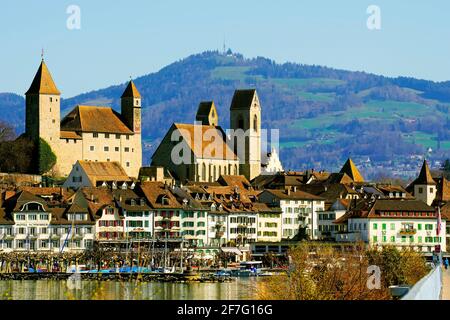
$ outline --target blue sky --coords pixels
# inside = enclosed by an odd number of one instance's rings
[[[62,94],[66,98],[88,91],[127,81],[130,75],[134,77],[157,71],[166,65],[194,53],[222,48],[224,38],[228,47],[249,57],[264,56],[279,62],[288,61],[322,65],[353,70],[361,70],[391,76],[403,75],[439,81],[450,80],[450,0],[415,1],[407,0],[316,0],[312,1],[286,0],[274,1],[232,0],[222,1],[200,0],[86,1],[82,0],[62,1],[17,1],[0,3],[0,92],[12,92],[23,94],[28,88],[40,61],[41,48],[45,49],[45,59]],[[78,5],[81,10],[81,30],[69,30],[66,26],[67,15],[66,10],[69,5]],[[381,30],[369,30],[366,26],[368,6],[374,4],[381,8]]]

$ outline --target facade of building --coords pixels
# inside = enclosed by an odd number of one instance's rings
[[[397,247],[400,249],[405,247],[412,248],[424,253],[431,253],[435,250],[435,246],[439,244],[442,251],[446,251],[446,239],[445,235],[446,225],[446,217],[442,217],[441,222],[441,232],[437,235],[437,214],[436,209],[419,200],[378,199],[367,207],[363,209],[350,211],[340,220],[346,222],[349,238],[343,236],[347,233],[337,234],[337,241],[363,241],[372,246],[378,246],[389,245]]]
[[[70,252],[86,250],[92,246],[94,239],[94,225],[95,223],[89,214],[80,210],[74,204],[64,207],[50,207],[45,200],[26,191],[20,191],[11,197],[2,204],[0,215],[0,251],[8,252],[12,251],[33,252],[51,252],[55,253],[64,252]]]
[[[92,161],[118,161],[126,171],[128,176],[137,177],[142,163],[141,128],[141,97],[134,84],[131,80],[121,98],[121,114],[117,113],[109,107],[85,106],[77,106],[61,120],[60,111],[60,93],[44,61],[43,60],[26,95],[26,135],[36,142],[42,139],[48,143],[58,159],[54,169],[59,176],[67,176],[75,163],[79,160]]]
[[[78,160],[73,166],[66,180],[63,185],[64,188],[68,188],[77,189],[81,187],[90,187],[111,186],[117,188],[127,187],[132,184],[132,179],[127,174],[120,164],[119,162],[108,162],[86,161]]]
[[[282,222],[282,239],[292,239],[300,236],[301,230],[304,230],[304,236],[308,237],[311,239],[319,239],[319,212],[324,211],[325,199],[302,191],[288,189],[282,190],[270,189],[272,190],[264,190],[259,196],[260,201],[269,205],[281,208],[282,212],[281,216]]]

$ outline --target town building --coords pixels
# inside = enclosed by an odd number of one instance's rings
[[[183,206],[177,200],[175,196],[171,191],[172,187],[161,182],[144,182],[137,185],[137,192],[145,197],[150,207],[154,213],[154,236],[156,239],[181,241],[181,225],[180,223]]]
[[[87,213],[77,209],[76,205],[69,203],[65,206],[53,207],[45,200],[27,191],[19,191],[13,196],[7,199],[3,199],[0,211],[0,251],[8,252],[12,251],[35,252],[51,252],[55,253],[81,251],[91,248],[94,240],[94,222],[92,216]],[[3,192],[2,197],[6,194]]]
[[[290,188],[285,190],[273,189],[264,190],[259,196],[259,201],[269,205],[281,208],[282,230],[282,239],[291,239],[301,237],[312,239],[319,239],[319,212],[324,211],[325,205],[325,199],[293,188],[293,191]]]
[[[99,162],[78,160],[73,166],[66,180],[63,185],[64,188],[68,188],[77,189],[81,187],[102,187],[110,186],[113,188],[126,188],[134,183],[132,180],[127,174],[120,164],[119,162]]]
[[[79,160],[92,161],[118,161],[126,171],[128,176],[137,177],[142,163],[141,128],[141,97],[133,81],[129,82],[121,97],[121,114],[117,113],[111,107],[86,106],[82,105],[77,106],[61,120],[60,110],[61,94],[52,78],[51,74],[43,59],[30,87],[26,93],[26,113],[25,134],[37,144],[42,138],[49,145],[56,156],[57,160],[54,170],[59,176],[67,176],[75,163]]]
[[[355,209],[351,209],[343,216],[337,219],[336,223],[347,223],[347,232],[337,234],[337,241],[363,241],[374,247],[378,246],[389,245],[401,248],[407,247],[417,250],[421,252],[430,254],[435,250],[435,246],[439,245],[442,251],[446,251],[446,239],[445,234],[447,217],[443,215],[441,219],[441,232],[437,235],[437,227],[438,219],[436,210],[421,200],[378,199],[373,202],[369,202]]]

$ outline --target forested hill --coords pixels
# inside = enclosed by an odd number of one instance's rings
[[[267,58],[246,59],[241,54],[210,52],[197,54],[171,64],[157,72],[136,78],[135,82],[143,97],[143,134],[146,145],[144,161],[148,162],[152,151],[173,122],[193,122],[199,101],[214,100],[218,108],[220,125],[228,128],[229,108],[234,90],[240,88],[257,88],[262,105],[263,127],[280,129],[281,145],[281,156],[284,166],[291,169],[316,168],[337,169],[350,154],[363,168],[362,172],[372,175],[381,170],[392,172],[415,172],[418,165],[417,158],[426,155],[430,159],[440,160],[450,156],[450,125],[448,116],[450,108],[450,82],[435,82],[404,77],[392,78],[360,72],[353,72],[320,66],[289,63],[279,64]],[[77,104],[110,105],[119,110],[120,96],[126,84],[121,84],[62,100],[63,115]],[[10,94],[0,94],[0,118],[16,125],[18,133],[23,130],[24,114],[24,102],[21,96]]]

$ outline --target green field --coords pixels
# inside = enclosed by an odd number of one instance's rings
[[[344,137],[343,133],[333,130],[330,126],[336,123],[346,123],[356,119],[363,120],[380,120],[386,122],[393,122],[399,119],[414,119],[438,112],[434,106],[429,106],[417,103],[402,102],[394,101],[379,101],[371,100],[362,106],[345,111],[326,113],[314,118],[308,118],[295,120],[290,127],[294,129],[310,130],[314,132],[315,139],[304,141],[298,145],[294,142],[289,142],[281,146],[290,147],[294,147],[312,143],[321,144],[328,144]],[[416,131],[409,135],[405,135],[404,138],[408,142],[420,145],[426,148],[430,147],[435,150],[438,146],[436,135],[427,134],[422,132]],[[440,149],[450,149],[450,141],[441,141]]]
[[[247,78],[251,78],[262,79],[262,77],[260,76],[248,75],[245,73],[251,69],[250,67],[241,66],[243,67],[237,66],[224,66],[222,67],[217,67],[211,71],[211,77],[214,79],[230,80],[237,81],[243,81]]]
[[[335,95],[332,93],[313,93],[304,91],[300,91],[298,94],[301,99],[307,101],[327,102],[329,102],[333,101]]]

